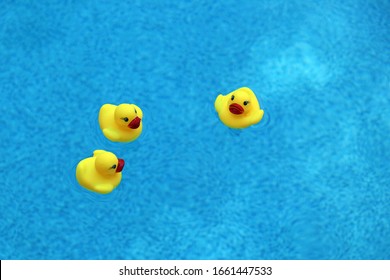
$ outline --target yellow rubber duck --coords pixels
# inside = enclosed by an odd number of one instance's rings
[[[257,123],[263,118],[264,112],[260,107],[259,103],[255,95],[252,90],[246,87],[242,87],[224,96],[220,94],[216,99],[214,105],[217,112],[221,121],[227,126],[231,128],[239,129],[248,127]]]
[[[99,124],[102,131],[106,138],[114,142],[129,142],[133,141],[139,137],[142,131],[142,122],[143,113],[141,109],[137,106],[133,104],[121,104],[117,106],[110,104],[106,104],[101,107],[99,114]]]
[[[112,192],[119,184],[122,178],[122,173],[121,173],[125,163],[123,159],[118,159],[115,154],[102,150],[95,150],[92,157],[87,158],[80,161],[76,168],[76,177],[79,184],[83,187],[87,189],[98,193],[105,194]]]

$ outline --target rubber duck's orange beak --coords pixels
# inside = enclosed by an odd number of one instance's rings
[[[136,117],[129,123],[128,127],[132,129],[136,129],[140,126],[141,120],[138,116]]]
[[[118,173],[122,171],[124,167],[125,163],[126,162],[122,159],[118,159],[118,163],[116,171]]]
[[[244,113],[244,108],[240,105],[236,103],[234,103],[229,106],[229,111],[233,114],[234,114],[238,115]]]

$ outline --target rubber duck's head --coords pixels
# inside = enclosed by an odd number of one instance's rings
[[[250,113],[252,108],[254,104],[258,104],[257,100],[253,92],[248,88],[241,88],[227,95],[228,101],[228,108],[231,114],[238,116],[244,116]]]
[[[115,119],[115,120],[118,125],[124,128],[128,127],[130,129],[136,129],[140,127],[141,122],[143,115],[141,109],[137,106],[133,104],[121,104],[116,107],[114,115]]]
[[[104,175],[113,175],[113,174],[121,172],[123,168],[125,163],[123,159],[118,159],[113,153],[109,152],[104,152],[96,156],[95,165],[96,170],[100,173]]]

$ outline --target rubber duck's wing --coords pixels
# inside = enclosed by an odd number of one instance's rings
[[[214,105],[217,112],[220,112],[221,109],[224,96],[221,93],[216,99]]]
[[[251,120],[252,123],[255,124],[259,122],[260,122],[264,115],[264,112],[261,108],[260,110],[256,112]]]
[[[99,184],[94,186],[94,190],[100,193],[105,194],[109,193],[110,192],[114,189],[114,186],[111,184],[107,184],[108,183],[104,184]]]
[[[120,135],[116,130],[109,128],[105,128],[104,130],[103,128],[103,133],[108,139],[116,141],[114,140],[116,140],[120,139]]]

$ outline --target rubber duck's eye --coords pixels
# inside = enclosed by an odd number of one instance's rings
[[[116,169],[116,164],[115,164],[109,169]]]
[[[249,104],[249,101],[244,101],[243,103],[245,106]]]
[[[122,119],[126,122],[127,122],[130,120],[126,117]]]
[[[136,114],[137,114],[137,110],[135,109],[134,109]]]
[[[233,94],[231,97],[232,102],[234,100],[235,96]]]

